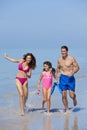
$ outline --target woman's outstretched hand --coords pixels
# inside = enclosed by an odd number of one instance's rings
[[[7,58],[8,56],[8,54],[6,53],[4,53],[4,58]]]

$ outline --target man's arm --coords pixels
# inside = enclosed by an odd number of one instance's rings
[[[78,72],[80,68],[76,60],[73,58],[73,67],[74,65],[73,74],[74,74]]]
[[[61,68],[60,63],[58,58],[58,62],[56,72],[57,79],[59,78],[61,71],[60,73]]]

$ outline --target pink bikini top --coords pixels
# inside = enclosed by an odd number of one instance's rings
[[[18,68],[18,70],[22,71],[26,73],[29,72],[30,68],[28,67],[27,69],[23,69],[22,63],[23,65],[24,61],[21,63],[19,63]]]

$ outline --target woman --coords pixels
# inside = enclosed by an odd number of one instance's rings
[[[23,117],[24,113],[24,107],[26,106],[26,102],[28,98],[28,78],[31,78],[32,70],[34,70],[36,66],[36,59],[32,53],[28,53],[24,55],[23,59],[16,59],[9,57],[5,52],[4,56],[6,59],[10,61],[15,63],[19,63],[18,67],[18,71],[16,77],[16,83],[17,89],[19,93],[19,99],[21,111],[21,114]]]

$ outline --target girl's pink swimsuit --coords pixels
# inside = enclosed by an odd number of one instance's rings
[[[30,68],[28,67],[27,69],[23,69],[23,66],[22,65],[24,62],[20,63],[18,66],[18,70],[22,71],[26,73],[29,72]],[[16,79],[17,79],[21,82],[22,86],[27,80],[27,78],[16,77]]]
[[[48,89],[52,87],[53,76],[52,73],[49,74],[46,72],[43,73],[42,83],[42,87]]]

